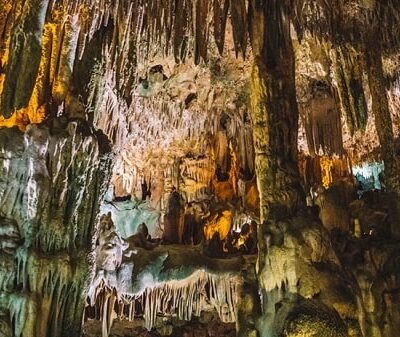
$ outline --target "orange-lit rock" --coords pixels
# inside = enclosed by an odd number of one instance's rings
[[[11,117],[7,119],[2,116],[0,116],[0,127],[5,127],[10,128],[16,126],[22,131],[25,131],[26,127],[29,123],[29,118],[24,109],[23,111],[18,111],[14,113]]]
[[[230,181],[226,181],[220,182],[214,180],[213,183],[213,189],[214,193],[220,201],[227,201],[232,200],[235,195],[235,191]]]
[[[227,238],[228,234],[231,230],[233,217],[232,216],[232,212],[228,210],[225,210],[220,213],[215,214],[206,224],[204,228],[204,235],[207,240],[211,240],[215,233],[218,233],[220,240],[224,240]]]
[[[257,186],[255,182],[250,182],[252,183],[248,184],[247,191],[245,199],[245,206],[253,210],[258,210],[259,204],[259,193],[257,189]]]
[[[322,177],[322,185],[326,188],[328,188],[331,184],[333,180],[332,176],[333,160],[326,157],[321,157],[320,160],[321,171]]]

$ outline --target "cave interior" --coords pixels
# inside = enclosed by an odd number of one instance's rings
[[[0,337],[131,337],[400,337],[400,0],[0,0]]]

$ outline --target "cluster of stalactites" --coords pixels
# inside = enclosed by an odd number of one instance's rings
[[[139,317],[144,317],[146,329],[151,330],[156,324],[157,316],[170,317],[175,316],[182,320],[190,321],[193,316],[200,316],[202,311],[215,309],[223,323],[235,322],[239,287],[242,280],[237,276],[231,277],[209,273],[203,270],[198,270],[186,279],[180,280],[173,280],[160,283],[153,287],[145,288],[140,294],[123,294],[109,284],[105,277],[99,275],[89,290],[84,320],[93,318],[102,320],[103,337],[108,336],[114,319],[127,319],[131,321]]]
[[[182,61],[188,54],[192,54],[196,64],[202,59],[206,60],[210,41],[214,40],[220,53],[223,51],[227,21],[229,17],[233,28],[233,40],[236,52],[245,55],[248,42],[248,14],[245,0],[204,0],[190,1],[186,0],[168,1],[151,0],[121,1],[102,0],[92,1],[87,0],[41,1],[36,0],[22,1],[1,0],[0,4],[3,10],[0,16],[0,50],[2,79],[0,77],[0,88],[3,87],[2,102],[2,115],[8,118],[20,109],[28,106],[35,86],[37,91],[35,102],[31,102],[36,111],[30,112],[29,118],[33,123],[38,110],[45,101],[43,88],[50,82],[55,100],[64,99],[68,88],[68,76],[76,57],[82,57],[86,45],[101,28],[106,26],[110,28],[110,38],[107,48],[113,62],[118,59],[115,70],[116,74],[123,73],[126,61],[144,64],[146,60],[160,50],[165,54],[173,54],[177,62]],[[300,38],[306,29],[320,37],[339,44],[346,42],[358,45],[358,41],[365,41],[366,27],[379,27],[379,36],[384,50],[392,50],[399,42],[397,31],[400,24],[400,10],[398,1],[388,0],[383,2],[362,0],[349,2],[335,1],[315,1],[297,0],[292,3],[290,15]],[[20,32],[29,32],[24,38]],[[52,65],[46,66],[46,62]]]
[[[0,106],[1,113],[0,126],[12,127],[17,124],[23,131],[28,123],[41,123],[47,116],[50,102],[56,106],[64,105],[64,109],[72,108],[70,95],[73,67],[76,56],[84,49],[86,39],[85,32],[81,30],[85,17],[82,9],[74,8],[56,2],[31,0],[13,2],[5,0],[0,2],[2,10],[0,17]]]
[[[319,38],[329,40],[336,44],[349,43],[357,45],[366,41],[369,29],[375,29],[379,31],[379,43],[389,52],[395,50],[399,46],[400,40],[398,34],[398,28],[400,25],[400,3],[396,0],[387,0],[383,1],[367,0],[344,1],[338,0],[327,1],[321,0],[314,1],[306,0],[293,0],[292,13],[294,25],[300,39],[307,30]]]
[[[308,151],[311,156],[320,155],[340,155],[344,154],[340,108],[336,92],[333,87],[329,87],[323,83],[314,81],[318,84],[311,83],[310,85],[312,94],[310,99],[306,102],[299,104],[300,117],[301,117],[300,125],[304,130],[307,142],[307,147]]]
[[[230,6],[236,51],[245,53],[247,43],[245,5],[245,1],[209,0],[199,0],[194,2],[185,0],[171,1],[148,0],[126,1],[91,1],[83,0],[47,1],[29,0],[24,2],[3,0],[0,3],[2,10],[0,17],[0,83],[2,115],[7,119],[20,110],[32,105],[34,110],[27,113],[20,112],[19,121],[13,121],[13,125],[42,121],[44,113],[38,109],[51,98],[43,98],[49,87],[55,101],[59,103],[64,100],[70,88],[70,80],[75,59],[82,57],[86,45],[100,28],[107,26],[112,28],[111,39],[107,46],[116,75],[124,71],[126,61],[133,61],[129,55],[134,55],[137,63],[144,63],[148,56],[161,49],[166,54],[173,54],[178,63],[193,50],[195,63],[199,63],[201,59],[207,60],[207,55],[211,32],[214,34],[214,40],[220,52],[223,50],[227,20]],[[36,97],[32,97],[36,88]]]
[[[101,104],[96,110],[100,113],[95,116],[95,124],[102,129],[109,138],[116,144],[122,148],[127,144],[133,146],[136,152],[141,152],[148,149],[150,143],[153,145],[155,151],[161,148],[166,149],[172,144],[183,137],[189,141],[194,141],[202,135],[202,130],[208,129],[206,116],[198,111],[198,115],[195,119],[192,113],[179,102],[168,101],[164,98],[146,98],[136,97],[129,107],[124,100],[118,99],[115,92],[109,87],[103,93],[103,98]],[[109,114],[108,118],[104,118],[101,113],[106,110]]]

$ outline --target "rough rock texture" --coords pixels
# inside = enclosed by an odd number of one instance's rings
[[[361,199],[355,199],[354,193],[348,193],[344,187],[336,185],[316,197],[321,208],[319,215],[325,228],[311,215],[302,215],[292,219],[269,224],[260,243],[260,251],[267,251],[266,265],[260,278],[262,288],[267,289],[264,300],[266,311],[259,322],[260,335],[300,336],[305,335],[318,336],[322,334],[332,336],[397,336],[399,327],[398,320],[392,318],[398,314],[393,305],[398,299],[399,269],[395,262],[400,258],[399,243],[390,236],[390,225],[391,213],[396,211],[390,207],[391,194],[379,192],[365,192]]]
[[[358,320],[363,336],[397,336],[400,331],[400,327],[398,319],[399,311],[395,303],[399,303],[399,273],[398,262],[400,258],[399,243],[380,237],[375,234],[364,236],[360,239],[343,235],[337,235],[334,241],[334,246],[347,273],[351,275],[357,281],[359,292],[357,293],[358,299]]]
[[[145,223],[148,229],[149,233],[152,237],[161,237],[162,233],[159,224],[160,212],[151,206],[150,202],[140,200],[136,201],[132,200],[120,201],[111,201],[106,195],[105,201],[101,206],[100,210],[102,214],[106,214],[110,211],[115,225],[118,229],[118,232],[124,239],[136,233],[138,228],[141,223]]]
[[[262,5],[252,1],[250,8],[251,15],[253,19],[250,29],[254,59],[251,80],[251,112],[255,153],[255,162],[257,178],[257,184],[260,195],[260,217],[261,223],[270,216],[277,218],[293,213],[302,201],[302,190],[300,185],[298,165],[297,132],[292,131],[298,129],[298,111],[296,99],[294,56],[290,32],[289,14],[284,4],[277,4],[273,1]],[[267,9],[271,6],[278,6],[273,12]],[[274,30],[277,23],[281,28]]]
[[[1,330],[4,336],[30,337],[35,336],[64,336],[79,335],[85,299],[84,292],[90,280],[91,267],[90,260],[99,205],[109,170],[109,156],[100,145],[96,136],[82,131],[82,123],[71,122],[63,129],[51,130],[46,126],[30,126],[24,134],[14,128],[0,130],[0,165],[1,169],[0,182],[0,224],[1,232],[0,312]]]
[[[2,104],[5,118],[0,118],[0,125],[25,127],[28,123],[38,123],[50,115],[60,114],[89,119],[109,137],[117,151],[113,180],[116,196],[141,195],[141,181],[146,180],[150,189],[152,206],[161,212],[165,211],[167,197],[173,185],[183,193],[188,201],[212,197],[214,183],[231,179],[228,187],[235,191],[238,177],[250,182],[254,175],[254,155],[249,106],[249,83],[253,50],[248,50],[248,22],[252,22],[244,0],[234,4],[224,0],[203,0],[196,4],[189,2],[152,1],[145,7],[142,2],[112,1],[93,2],[80,0],[42,2],[37,7],[35,1],[28,2],[3,0],[0,21],[0,87]],[[300,150],[312,155],[342,155],[345,148],[353,162],[380,157],[379,141],[371,108],[371,93],[367,84],[365,50],[372,50],[365,27],[371,27],[372,33],[383,20],[390,22],[380,27],[375,40],[382,39],[382,45],[377,52],[383,59],[384,75],[390,79],[386,88],[380,88],[383,98],[385,89],[389,89],[390,117],[386,111],[387,126],[392,119],[396,138],[398,127],[398,103],[399,94],[397,76],[398,63],[396,31],[398,4],[389,0],[386,7],[374,2],[365,6],[365,1],[335,2],[328,4],[323,2],[295,1],[289,6],[287,15],[295,27],[291,39],[294,46],[297,95],[300,106],[300,124],[306,138],[300,142]],[[23,57],[24,50],[41,43],[42,50],[29,59]],[[236,178],[230,173],[230,160],[237,158]],[[25,39],[18,38],[27,27],[34,33]],[[206,21],[211,27],[203,33],[201,28]],[[235,54],[247,55],[247,59],[235,59]],[[390,138],[385,147],[393,148]],[[389,126],[383,134],[390,135]]]
[[[257,265],[258,283],[262,299],[262,313],[253,334],[264,336],[300,336],[304,335],[357,336],[367,335],[371,332],[365,330],[363,301],[358,290],[361,284],[357,284],[341,263],[331,245],[330,236],[313,213],[309,216],[305,216],[304,199],[299,183],[297,159],[297,137],[293,137],[291,130],[297,129],[299,116],[295,99],[295,84],[294,57],[290,26],[290,3],[271,0],[263,3],[252,1],[249,6],[249,15],[251,19],[250,36],[254,57],[251,94],[254,142],[256,153],[256,168],[258,188],[260,193],[261,221],[259,228],[259,256]],[[340,66],[350,68],[337,70],[339,96],[351,131],[364,127],[366,106],[360,71],[355,60],[349,63],[348,56],[344,55]],[[375,113],[378,135],[384,151],[392,151],[394,144],[391,119],[389,112],[386,93],[383,89],[381,62],[369,68],[370,90],[380,91],[379,95],[372,93],[372,107]],[[315,153],[315,143],[325,151],[333,151],[328,137],[321,137],[326,143],[320,141],[306,124],[306,133],[313,135],[308,143]],[[328,221],[330,217],[322,216],[328,228],[338,227],[347,230],[351,219],[345,217],[337,224]],[[397,171],[390,173],[397,161],[396,154],[383,160],[389,168],[386,173],[390,179],[396,179]],[[316,96],[316,100],[327,112],[335,106],[334,100]],[[319,27],[307,27],[312,31],[335,40],[328,24],[326,33]],[[335,140],[340,135],[337,118],[332,113],[330,126],[334,126]],[[329,205],[338,208],[331,212],[336,215],[340,210],[340,203]],[[375,320],[372,324],[376,332],[380,330],[378,324]],[[317,124],[318,131],[327,133],[322,126]],[[332,18],[332,13],[325,13],[325,18]],[[318,112],[318,107],[311,101],[311,106]],[[396,236],[398,230],[392,230],[392,237]],[[390,187],[396,191],[397,182]],[[344,52],[338,47],[335,52]],[[321,198],[321,206],[326,206]],[[398,200],[398,194],[393,200]],[[366,36],[362,35],[366,43]],[[389,129],[387,133],[382,130]]]
[[[357,321],[357,286],[351,277],[345,273],[336,254],[331,245],[329,233],[321,226],[321,223],[308,216],[300,216],[287,221],[278,222],[276,227],[270,226],[261,239],[264,246],[259,248],[263,251],[267,251],[267,258],[260,274],[260,286],[264,289],[263,296],[265,312],[259,323],[259,329],[261,336],[299,336],[303,335],[318,336],[323,331],[322,327],[326,325],[328,336],[361,336]]]

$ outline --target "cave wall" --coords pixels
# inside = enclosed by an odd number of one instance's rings
[[[15,128],[1,130],[1,168],[0,191],[1,265],[0,282],[1,288],[0,317],[2,336],[64,336],[79,335],[81,328],[81,322],[85,301],[85,290],[88,286],[92,269],[90,261],[93,248],[93,239],[96,229],[99,204],[105,189],[109,174],[110,162],[109,154],[104,151],[95,135],[82,133],[79,123],[71,122],[63,129],[51,130],[46,126],[29,126],[24,134]]]

